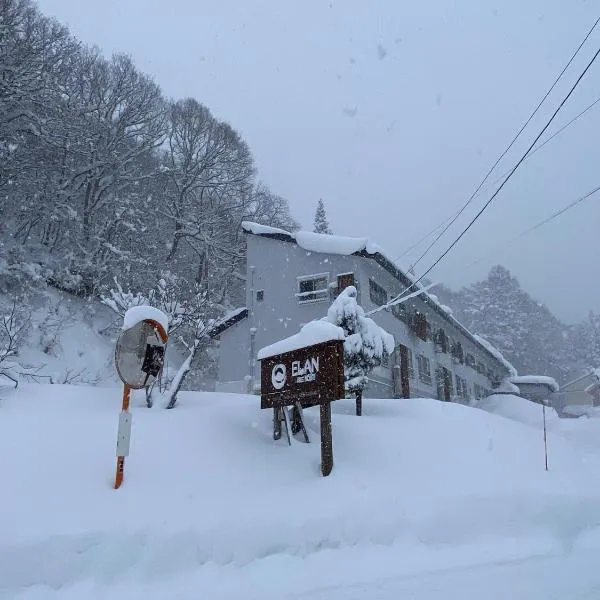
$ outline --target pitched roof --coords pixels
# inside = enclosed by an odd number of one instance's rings
[[[373,260],[387,271],[403,285],[407,288],[415,287],[419,290],[423,287],[412,278],[393,261],[386,256],[384,250],[368,238],[357,238],[315,233],[304,231],[289,232],[282,229],[262,225],[244,220],[241,225],[245,233],[262,237],[295,244],[308,251],[318,253],[359,256]],[[516,375],[516,369],[502,357],[500,353],[487,342],[483,343],[480,338],[472,333],[438,302],[434,296],[424,291],[417,297],[430,307],[446,321],[458,329],[479,348],[503,366],[510,375]]]
[[[223,317],[214,323],[208,334],[211,338],[215,338],[228,328],[248,317],[248,309],[245,307],[240,307],[228,313]]]

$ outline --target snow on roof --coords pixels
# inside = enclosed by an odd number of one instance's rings
[[[122,329],[126,330],[131,328],[143,321],[150,320],[158,322],[163,328],[165,332],[168,332],[169,326],[168,316],[162,311],[154,307],[143,305],[139,306],[135,306],[127,310],[124,316],[123,321]]]
[[[243,230],[257,235],[281,234],[291,236],[292,234],[285,230],[278,228],[267,226],[252,222],[248,221],[243,221],[241,224]]]
[[[515,385],[512,381],[505,379],[501,383],[498,387],[494,388],[493,392],[496,394],[507,394],[520,395],[520,391],[517,385]]]
[[[510,379],[511,382],[517,385],[523,384],[544,385],[550,388],[554,392],[559,392],[559,386],[555,379],[548,376],[544,376],[524,375],[522,376],[512,376]]]
[[[505,366],[512,378],[517,376],[517,371],[515,367],[508,361],[504,358],[502,354],[491,344],[485,339],[479,335],[473,333],[473,337],[490,353]]]
[[[453,309],[450,307],[446,305],[442,304],[440,304],[440,308],[450,315],[453,315]]]
[[[385,255],[383,249],[378,245],[366,237],[354,237],[326,234],[322,234],[301,230],[292,233],[281,229],[262,225],[244,220],[242,227],[244,231],[257,235],[283,235],[295,242],[302,248],[310,252],[346,255],[350,255],[356,253],[365,252],[372,255],[378,253]]]
[[[210,329],[209,334],[211,337],[215,337],[231,326],[243,319],[248,315],[248,311],[247,307],[239,307],[228,312],[214,323]]]
[[[320,320],[316,321],[312,321],[303,326],[298,333],[260,349],[257,356],[258,360],[260,360],[309,346],[333,340],[344,340],[344,332],[341,328],[326,321]]]
[[[369,242],[368,238],[358,238],[314,233],[306,231],[299,231],[294,234],[295,239],[299,246],[308,251],[320,253],[328,253],[333,254],[348,255],[365,250],[369,246]]]

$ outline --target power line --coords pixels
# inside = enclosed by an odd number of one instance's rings
[[[478,212],[455,240],[450,245],[421,276],[413,282],[409,288],[389,302],[385,306],[390,306],[397,302],[407,292],[414,286],[418,285],[443,259],[462,238],[478,219],[498,195],[505,185],[517,170],[554,120],[557,115],[574,92],[583,78],[594,63],[600,53],[600,49],[598,49],[583,71],[579,76],[567,94],[527,150],[511,170],[499,187]]]
[[[584,201],[588,199],[600,191],[600,187],[599,185],[585,194],[572,201],[565,206],[541,221],[515,236],[502,244],[503,248],[507,244],[511,244],[538,229],[557,218],[569,210],[575,207]],[[492,252],[488,252],[474,261],[465,266],[469,267],[479,263]]]
[[[496,191],[478,212],[460,234],[431,266],[417,279],[416,283],[422,280],[451,250],[462,238],[498,195],[508,181],[524,161],[530,152],[551,124],[558,113],[566,103],[597,58],[600,53],[599,48],[594,55],[558,107],[554,112],[551,117],[524,154],[515,165]]]
[[[538,146],[531,151],[527,157],[528,159],[545,146],[549,142],[556,137],[581,117],[597,104],[600,102],[600,97],[599,97],[582,111],[579,113],[568,122],[551,135],[543,142]],[[503,178],[507,176],[510,171],[510,169],[505,172],[492,183],[495,184],[500,182]]]
[[[600,102],[600,96],[590,104],[583,110],[552,134],[538,146],[533,149],[528,155],[526,160],[527,160],[544,147],[552,140],[582,117],[593,107]],[[444,226],[451,219],[455,216],[458,216],[458,213],[454,213],[410,246],[401,254],[393,260],[399,260],[410,253],[415,248]],[[491,183],[494,185],[498,183],[507,176],[511,169],[509,169]],[[481,189],[475,196],[479,196],[481,193]]]
[[[581,49],[600,21],[599,16],[586,35],[541,100],[506,148],[491,167],[475,190],[466,202],[450,221],[411,266],[411,270],[428,254],[431,249],[455,222],[471,203],[483,186],[491,174],[513,146],[524,130],[534,117],[573,61],[579,53]]]

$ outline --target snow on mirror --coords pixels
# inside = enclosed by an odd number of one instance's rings
[[[119,376],[122,381],[134,389],[141,389],[151,384],[160,372],[164,361],[165,346],[155,326],[146,321],[142,321],[122,332],[117,340],[115,356],[116,368]]]

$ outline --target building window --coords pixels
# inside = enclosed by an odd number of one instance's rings
[[[383,287],[376,283],[373,279],[369,279],[369,292],[370,300],[377,306],[381,306],[386,304],[388,300],[387,291]]]
[[[472,354],[468,353],[467,353],[465,358],[465,362],[467,366],[472,368],[476,368],[476,362],[475,358]]]
[[[392,305],[391,310],[392,314],[397,318],[402,321],[406,323],[407,321],[407,313],[406,308],[404,303],[401,303]]]
[[[416,311],[413,316],[413,331],[416,336],[417,337],[424,341],[428,341],[428,335],[430,331],[430,327],[427,321],[426,317],[423,313]]]
[[[264,300],[264,290],[258,290],[256,293],[256,301],[259,302],[263,302]]]
[[[431,367],[429,359],[423,355],[418,355],[417,357],[418,371],[419,379],[426,384],[431,385],[432,380],[431,371]]]
[[[461,343],[457,341],[452,346],[451,352],[453,357],[457,363],[464,364],[464,354],[463,349]]]
[[[355,286],[355,280],[354,273],[344,273],[337,275],[337,292],[338,294],[342,291],[347,287],[351,286]]]
[[[407,347],[407,354],[408,372],[409,378],[413,378],[415,377],[414,366],[413,358],[413,354],[411,349]]]
[[[477,399],[482,399],[486,397],[486,390],[484,387],[477,384],[474,384],[474,394]]]
[[[328,279],[328,274],[317,274],[298,278],[298,291],[296,295],[299,304],[301,304],[329,300]]]
[[[450,370],[440,365],[436,369],[436,374],[438,393],[438,399],[445,401],[451,401],[454,393],[453,388],[453,383],[452,374]]]
[[[481,362],[477,362],[476,368],[477,372],[481,374],[485,374],[486,373],[486,369],[484,364]]]
[[[357,290],[357,301],[359,301],[358,294],[358,286],[355,280],[354,273],[341,273],[343,274],[338,274],[335,282],[330,284],[331,296],[331,301],[335,300],[344,289],[350,286],[354,286]]]
[[[456,390],[457,396],[464,399],[468,397],[468,388],[466,380],[457,375],[456,378]]]
[[[436,351],[443,353],[447,353],[449,350],[449,340],[444,330],[440,328],[436,331],[435,336],[435,341]]]

